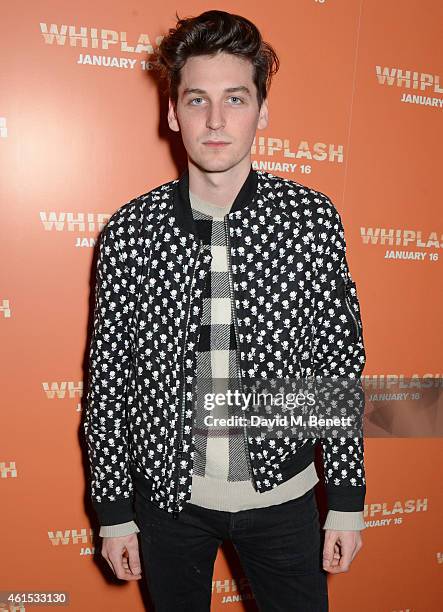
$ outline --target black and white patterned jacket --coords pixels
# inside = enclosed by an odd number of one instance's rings
[[[136,487],[161,508],[177,516],[190,496],[194,453],[192,395],[201,317],[203,290],[211,262],[210,248],[198,236],[189,200],[189,175],[187,169],[180,178],[166,183],[126,203],[111,216],[100,237],[93,329],[89,353],[89,376],[84,423],[91,473],[91,498],[101,526],[133,521],[133,494]],[[246,379],[297,378],[315,376],[360,379],[366,359],[357,289],[347,266],[345,237],[340,215],[327,195],[291,180],[251,168],[250,172],[226,218],[229,242],[231,288],[234,292],[236,330],[241,377]],[[255,490],[265,492],[302,470],[313,460],[315,443],[321,442],[328,509],[340,511],[362,511],[366,491],[363,436],[296,440],[290,437],[266,438],[245,432]],[[355,410],[363,415],[363,395]]]

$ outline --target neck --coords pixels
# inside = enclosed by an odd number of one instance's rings
[[[207,172],[203,170],[188,159],[189,181],[189,190],[199,198],[216,206],[223,207],[234,201],[249,174],[251,167],[251,159],[248,155],[240,163],[225,171],[217,172]]]

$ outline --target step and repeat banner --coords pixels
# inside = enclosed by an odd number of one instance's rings
[[[212,4],[204,1],[120,2],[98,1],[14,0],[2,5],[0,89],[1,254],[2,272],[0,304],[3,364],[0,451],[1,525],[0,612],[32,608],[6,600],[7,591],[67,593],[72,611],[152,610],[144,584],[117,581],[100,554],[101,541],[86,486],[88,467],[81,425],[93,291],[96,241],[111,214],[131,199],[179,176],[187,161],[178,135],[169,130],[166,119],[167,103],[152,72],[153,52],[177,19],[215,8],[241,14],[255,22],[282,62],[269,93],[270,122],[266,130],[258,132],[252,151],[253,166],[327,193],[343,217],[348,246],[348,264],[359,291],[367,353],[365,438],[367,485],[363,547],[348,572],[328,577],[331,610],[342,612],[438,612],[443,600],[442,458],[441,380],[443,223],[441,219],[443,114],[443,4],[438,0],[278,0],[270,3],[240,0]],[[212,610],[256,610],[250,587],[228,542],[219,551],[214,568]],[[322,521],[326,518],[321,483],[316,488]]]

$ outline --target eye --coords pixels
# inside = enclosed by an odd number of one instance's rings
[[[240,98],[236,96],[231,96],[231,99],[237,100],[241,103],[243,103],[243,100]],[[237,105],[239,104],[234,104]]]
[[[193,99],[190,102],[190,103],[192,106],[194,101],[195,102],[197,100],[201,100],[204,98],[198,97]]]

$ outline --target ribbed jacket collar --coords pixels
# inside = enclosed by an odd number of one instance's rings
[[[175,186],[173,194],[173,199],[174,215],[178,225],[188,232],[198,236],[198,231],[193,218],[192,210],[189,195],[189,172],[188,167],[181,175]],[[230,210],[229,215],[246,207],[250,208],[255,206],[256,202],[258,176],[251,163],[250,171],[247,177],[237,195]]]

